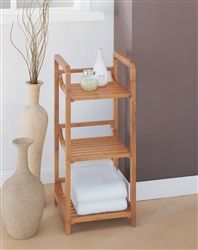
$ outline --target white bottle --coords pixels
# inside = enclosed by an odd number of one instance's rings
[[[95,73],[95,76],[98,82],[98,86],[105,86],[108,82],[108,73],[103,60],[102,53],[102,49],[98,49],[97,54],[97,56],[95,64],[93,69]]]

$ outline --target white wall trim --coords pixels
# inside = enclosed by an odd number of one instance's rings
[[[178,196],[196,194],[198,194],[198,175],[194,176],[192,176],[173,178],[156,180],[146,181],[142,181],[137,183],[137,200],[148,200],[162,198]],[[42,182],[45,184],[49,184],[54,182],[54,172],[52,168],[45,168],[42,172]],[[1,173],[1,178],[0,187],[2,187],[2,183],[13,174],[14,170],[10,169],[11,170],[3,170]],[[61,170],[60,168],[60,172],[63,176],[64,171],[63,167]],[[129,183],[126,184],[129,185]]]
[[[98,21],[104,21],[104,13],[100,11],[86,10],[70,10],[62,8],[63,9],[54,9],[50,10],[50,23],[54,23],[71,22],[79,22]],[[1,12],[1,23],[4,24],[12,24],[13,20],[16,24],[18,15],[21,16],[21,11],[19,10],[10,10],[6,12]],[[19,21],[20,22],[21,22],[20,18]]]
[[[173,178],[156,180],[150,181],[146,181],[138,182],[137,185],[138,195],[137,193],[138,200],[146,200],[162,198],[179,196],[184,195],[198,194],[198,175],[196,176],[192,176]]]
[[[156,180],[144,181],[137,182],[137,199],[138,201],[143,200],[149,200],[163,198],[174,197],[178,196],[187,195],[198,194],[198,175],[194,175],[196,176],[179,177],[175,178],[169,178]],[[124,177],[128,192],[128,200],[130,200],[130,184]]]
[[[50,13],[49,18],[50,16],[50,21],[51,23],[62,22],[73,22],[92,21],[104,21],[104,13],[100,11],[97,11],[91,10],[90,4],[90,0],[83,1],[75,0],[74,1],[74,5],[70,7],[53,7],[49,9]],[[7,9],[2,9],[0,10],[1,14],[1,18],[0,22],[3,24],[10,24],[14,21],[16,24],[19,16],[20,17],[22,14],[23,10],[21,9],[17,9],[17,5],[16,0],[12,0],[11,3],[11,8]],[[36,10],[35,9],[34,13],[37,19],[37,17],[38,11]],[[22,21],[19,17],[19,21],[20,23]]]

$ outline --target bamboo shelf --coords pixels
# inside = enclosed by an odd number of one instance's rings
[[[108,99],[113,97],[116,98],[125,98],[130,96],[130,93],[119,84],[118,82],[114,81],[109,83],[108,84],[105,88],[97,88],[96,90],[92,91],[90,91],[89,95],[86,94],[84,90],[81,89],[80,84],[72,84],[71,89],[71,99],[72,101],[96,99]],[[63,83],[61,85],[62,90],[65,92],[65,87]],[[62,77],[61,80],[62,82]]]
[[[68,63],[59,55],[55,55],[54,60],[55,73],[54,96],[54,138],[55,142],[54,146],[55,158],[55,203],[58,207],[65,224],[65,233],[70,236],[72,225],[78,223],[119,218],[129,218],[132,227],[136,227],[136,68],[134,62],[117,52],[114,52],[113,61],[113,67],[108,67],[108,70],[112,72],[113,81],[109,83],[104,87],[98,87],[95,91],[87,92],[81,89],[79,84],[71,84],[71,74],[82,73],[86,68],[71,69]],[[78,216],[71,201],[71,164],[80,161],[87,161],[105,159],[113,159],[116,167],[118,165],[118,158],[130,158],[130,201],[126,210],[121,211]],[[111,99],[114,101],[113,109],[114,115],[112,120],[71,123],[71,103],[75,101],[102,99]],[[130,110],[129,114],[130,120],[130,148],[128,148],[119,140],[118,125],[118,98],[128,98],[130,103]],[[77,127],[95,126],[108,125],[112,128],[112,136],[75,139],[71,139],[71,129]],[[130,76],[130,88],[126,89],[118,82],[118,64],[121,63],[128,67]],[[59,90],[62,90],[65,96],[65,123],[61,124],[59,121]],[[60,178],[59,173],[59,150],[61,144],[65,154],[65,178]]]

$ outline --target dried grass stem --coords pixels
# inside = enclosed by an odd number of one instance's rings
[[[24,60],[28,69],[29,76],[31,84],[37,84],[39,75],[43,64],[46,52],[47,45],[48,39],[49,14],[49,8],[50,0],[24,0],[24,7],[22,12],[21,21],[18,15],[17,22],[19,27],[26,39],[25,51],[22,51],[15,43],[13,39],[13,34],[14,22],[13,22],[10,33],[10,40],[12,44],[16,49],[20,53]],[[35,1],[38,5],[38,8],[36,8]],[[34,2],[34,7],[33,5]]]

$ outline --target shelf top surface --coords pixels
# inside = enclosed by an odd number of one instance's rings
[[[125,98],[130,97],[130,95],[129,91],[125,89],[122,85],[117,82],[113,81],[114,82],[109,82],[106,86],[102,87],[98,87],[96,90],[92,91],[86,91],[82,89],[81,90],[80,84],[72,84],[71,87],[71,95],[72,101],[82,100],[101,99],[121,98]]]
[[[106,137],[85,138],[79,139],[75,139],[71,140],[71,161],[74,162],[92,160],[106,159],[130,157],[130,152],[120,141],[117,136],[104,136]]]

